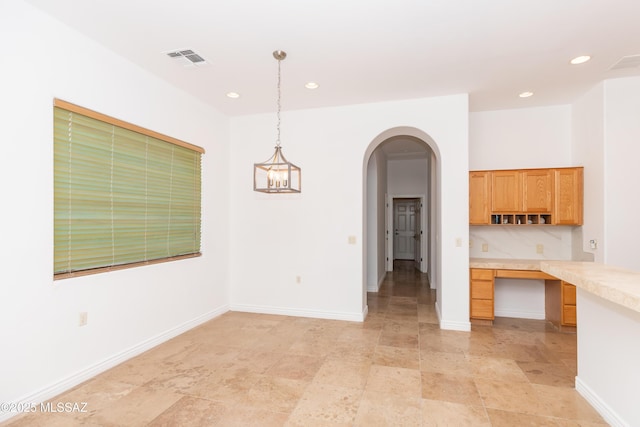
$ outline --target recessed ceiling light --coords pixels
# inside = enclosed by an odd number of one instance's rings
[[[523,98],[527,98],[532,96],[534,92],[526,91],[519,94],[519,97]]]
[[[305,87],[309,89],[316,89],[320,86],[315,82],[309,82],[305,84]]]
[[[229,92],[225,95],[230,98],[235,99],[239,98],[241,96],[238,93],[234,92]]]
[[[570,62],[570,63],[574,65],[575,65],[584,63],[590,60],[592,58],[588,55],[584,55],[573,58]]]

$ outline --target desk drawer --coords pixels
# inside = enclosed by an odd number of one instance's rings
[[[576,306],[574,305],[567,305],[563,306],[563,313],[562,324],[565,325],[572,326],[576,326],[577,324]]]
[[[563,302],[566,306],[566,304],[572,305],[576,305],[576,287],[573,285],[563,282],[562,285],[563,298]]]
[[[471,283],[471,299],[482,299],[493,300],[493,293],[494,295],[493,286],[493,281],[479,281],[473,280]]]
[[[494,320],[493,300],[483,300],[471,299],[471,309],[470,318]]]
[[[471,279],[474,280],[493,280],[495,273],[495,271],[491,269],[471,269]]]

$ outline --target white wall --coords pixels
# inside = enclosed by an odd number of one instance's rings
[[[428,158],[418,158],[416,159],[392,159],[388,160],[388,191],[390,195],[425,195],[429,194],[428,186],[429,168]]]
[[[604,135],[605,131],[604,114],[604,82],[597,85],[584,95],[572,105],[572,130],[573,136],[572,147],[573,157],[576,163],[584,166],[584,223],[582,232],[583,240],[580,245],[583,251],[593,254],[595,262],[605,262],[604,253],[607,243],[605,236],[605,188],[606,184],[604,162],[605,152]],[[594,250],[590,249],[588,242],[593,239],[598,241],[598,249]]]
[[[640,237],[636,212],[640,209],[640,193],[633,188],[637,180],[637,160],[640,155],[640,147],[637,143],[640,134],[640,76],[607,80],[597,85],[573,104],[574,115],[573,128],[574,137],[573,146],[574,158],[578,159],[585,165],[585,211],[582,246],[585,252],[593,253],[595,261],[639,271],[640,262],[632,246]],[[598,249],[590,249],[589,240],[598,240]]]
[[[571,105],[556,106],[480,112],[470,113],[469,160],[470,170],[497,169],[514,169],[570,166],[571,158]]]
[[[638,169],[640,154],[640,77],[606,80],[605,85],[605,160],[605,214],[606,246],[605,263],[640,271],[640,262],[635,245],[640,239],[640,230],[638,216],[640,209],[640,195]]]
[[[571,105],[470,113],[470,170],[561,167],[573,165],[571,155]],[[573,227],[470,226],[469,237],[471,243],[470,256],[482,258],[563,259],[572,259],[572,239]],[[497,279],[495,290],[495,312],[497,316],[545,319],[544,293],[544,281],[538,280]],[[536,254],[537,244],[543,244],[543,254]],[[482,252],[483,243],[488,245],[488,252]]]
[[[612,426],[629,427],[640,425],[640,410],[638,410],[638,394],[640,390],[640,370],[637,366],[640,359],[640,313],[603,299],[578,287],[577,291],[578,341],[578,375],[576,379],[576,388]]]
[[[363,164],[379,143],[388,138],[383,133],[400,125],[418,129],[438,144],[441,166],[439,181],[448,191],[442,195],[442,268],[441,313],[445,327],[468,328],[468,251],[466,243],[461,247],[455,247],[456,237],[467,236],[468,219],[467,138],[468,104],[466,95],[289,112],[282,114],[283,149],[288,159],[301,166],[303,173],[302,194],[293,196],[264,195],[252,192],[250,168],[253,162],[269,156],[273,145],[268,139],[274,134],[274,118],[272,114],[232,118],[231,177],[231,256],[232,309],[321,316],[357,320],[362,318],[363,266]],[[356,236],[357,245],[348,245],[348,236]],[[296,284],[295,276],[301,276],[302,283]]]
[[[0,402],[48,398],[102,370],[175,334],[226,310],[228,302],[228,230],[228,188],[211,186],[215,182],[226,182],[228,151],[228,120],[209,108],[19,0],[4,0],[0,5],[0,35],[8,41],[3,52],[0,85],[3,101],[0,106],[4,134],[0,168],[5,203],[0,211],[3,227],[0,257],[3,274],[0,284],[0,343]],[[52,103],[54,97],[62,99],[201,146],[208,151],[203,158],[203,200],[202,257],[198,258],[78,278],[53,281],[53,118]],[[88,325],[78,327],[79,312],[88,312]]]

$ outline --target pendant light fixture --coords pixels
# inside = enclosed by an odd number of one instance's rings
[[[280,118],[281,106],[281,61],[286,58],[286,52],[277,50],[272,53],[278,64],[277,97],[277,136],[275,150],[274,154],[270,158],[264,162],[254,164],[254,191],[269,193],[301,193],[301,169],[297,166],[290,162],[284,157],[280,143],[280,126],[281,122]]]

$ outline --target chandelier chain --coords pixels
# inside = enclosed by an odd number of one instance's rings
[[[277,91],[277,137],[276,146],[278,147],[280,146],[281,126],[281,119],[280,115],[281,107],[281,59],[278,59],[278,68]]]

